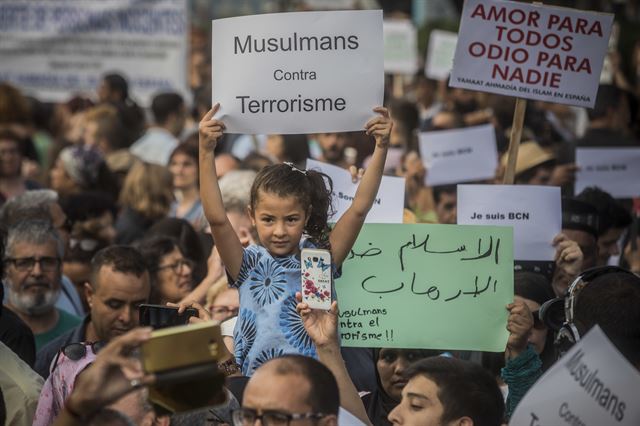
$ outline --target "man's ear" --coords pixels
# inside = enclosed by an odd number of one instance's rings
[[[336,415],[329,415],[319,420],[318,425],[323,426],[338,426],[338,419]]]
[[[94,290],[92,286],[89,282],[85,282],[83,288],[87,302],[87,303],[90,308],[90,310],[93,306],[93,296],[95,295]]]

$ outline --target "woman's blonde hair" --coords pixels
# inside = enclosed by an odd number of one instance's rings
[[[125,178],[120,196],[120,204],[124,207],[128,207],[139,213],[148,219],[155,220],[165,217],[169,213],[170,206],[174,199],[172,188],[173,184],[171,175],[167,168],[159,165],[143,162],[139,162],[132,167]]]

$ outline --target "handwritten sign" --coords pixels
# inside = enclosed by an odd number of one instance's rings
[[[405,190],[405,178],[395,177],[383,176],[380,186],[373,205],[366,218],[365,223],[402,223],[403,217],[404,198]],[[326,174],[332,179],[333,187],[333,206],[335,210],[335,214],[329,219],[333,222],[337,222],[344,213],[351,205],[359,183],[353,183],[350,172],[342,168],[310,159],[307,159],[307,169],[314,169]]]
[[[170,0],[147,1],[127,0],[90,0],[78,1],[56,0],[33,0],[27,1],[5,0],[0,2],[0,81],[7,81],[41,100],[55,102],[66,101],[75,93],[94,93],[104,73],[119,72],[128,79],[130,95],[140,103],[150,105],[152,96],[159,92],[176,91],[189,99],[190,93],[187,84],[187,60],[189,23],[187,13],[187,3]]]
[[[410,20],[385,20],[383,24],[384,52],[384,70],[386,73],[399,74],[414,74],[418,68],[417,43],[417,32]]]
[[[365,224],[351,252],[344,263],[342,277],[335,282],[340,306],[339,329],[342,345],[352,347],[381,347],[495,351],[504,351],[508,335],[506,328],[507,313],[505,306],[513,300],[512,232],[510,228],[496,227],[440,225],[399,225]]]
[[[429,78],[440,80],[448,78],[451,71],[458,38],[457,33],[440,30],[433,30],[429,36],[429,41],[425,66],[425,75]]]
[[[531,99],[585,107],[594,107],[604,56],[607,50],[614,15],[507,1],[489,0],[467,0],[464,5],[450,86],[457,87]]]
[[[579,425],[602,425],[635,426],[640,424],[640,406],[637,402],[640,385],[640,373],[618,352],[597,324],[562,358],[538,380],[520,402],[511,418],[510,425],[516,426]]]
[[[607,192],[616,198],[631,198],[640,196],[640,148],[576,148],[576,163],[579,169],[576,175],[575,190],[576,194],[580,192],[585,188],[591,186],[596,186]]]
[[[222,105],[216,117],[224,121],[228,132],[233,133],[287,134],[350,131],[362,130],[365,123],[373,116],[372,109],[382,104],[384,80],[383,61],[382,11],[377,10],[361,11],[301,12],[247,16],[214,20],[212,26],[212,87],[213,99]]]
[[[562,219],[561,212],[561,195],[559,187],[524,185],[457,185],[457,224],[478,225],[496,225],[513,227],[514,243],[514,258],[518,260],[549,261],[554,259],[555,251],[551,244],[553,239],[561,230]]]
[[[494,178],[498,164],[498,156],[494,129],[492,125],[485,125],[468,128],[420,133],[419,140],[421,156],[427,170],[425,181],[427,185],[438,185]]]

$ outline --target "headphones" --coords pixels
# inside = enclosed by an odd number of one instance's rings
[[[579,324],[575,324],[574,311],[579,293],[592,281],[596,278],[600,276],[612,273],[623,273],[632,274],[630,271],[616,266],[604,266],[591,268],[581,273],[572,283],[569,287],[565,296],[549,300],[542,305],[539,311],[539,317],[550,329],[557,330],[557,332],[554,342],[558,357],[563,355],[576,343],[581,339],[581,332]]]

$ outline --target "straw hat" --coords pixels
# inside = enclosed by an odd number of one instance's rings
[[[555,159],[554,155],[546,151],[535,141],[528,141],[521,144],[518,151],[518,156],[515,171],[515,176],[527,170],[551,160]],[[501,168],[506,170],[508,153],[505,153],[501,159]]]

